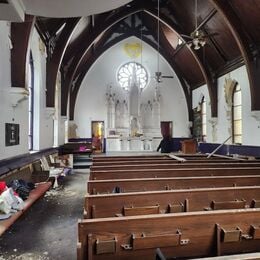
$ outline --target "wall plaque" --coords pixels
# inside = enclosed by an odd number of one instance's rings
[[[19,145],[19,124],[7,123],[5,125],[5,145],[8,146]]]

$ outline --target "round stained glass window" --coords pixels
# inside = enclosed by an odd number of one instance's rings
[[[134,84],[138,84],[141,89],[145,88],[148,82],[148,74],[146,70],[141,64],[134,62],[130,62],[121,66],[118,71],[117,75],[117,79],[122,88],[126,89],[127,90],[129,89],[131,84],[136,83]]]

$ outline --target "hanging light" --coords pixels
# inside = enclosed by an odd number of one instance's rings
[[[198,22],[197,18],[198,14],[198,7],[197,0],[195,0],[195,31],[191,33],[191,36],[193,39],[191,43],[191,47],[192,47],[196,50],[198,50],[206,44],[206,40],[205,35],[202,30],[198,30]]]

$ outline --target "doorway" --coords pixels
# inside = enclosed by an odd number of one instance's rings
[[[168,137],[172,137],[172,121],[161,121],[161,133],[163,137],[170,136]]]
[[[94,150],[95,153],[102,153],[104,148],[104,121],[91,121],[91,130],[92,142],[92,146]]]

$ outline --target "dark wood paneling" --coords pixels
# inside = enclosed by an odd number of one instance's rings
[[[181,70],[185,76],[190,85],[195,85],[199,82],[203,82],[204,80],[202,73],[200,69],[197,65],[197,64],[192,55],[186,46],[179,51],[179,53],[174,58],[177,65]]]
[[[260,18],[259,20],[260,14],[260,1],[258,0],[246,0],[248,1],[240,0],[230,0],[229,2],[237,16],[238,16],[243,26],[240,30],[244,30],[247,35],[254,41],[254,44],[259,46],[260,42]]]
[[[28,48],[31,31],[33,27],[35,21],[33,16],[30,16],[26,15],[25,20],[25,22],[21,23],[12,23],[11,26],[11,39],[13,47],[12,46],[11,53],[11,79],[12,87],[18,87],[25,88],[25,81],[26,61]]]

